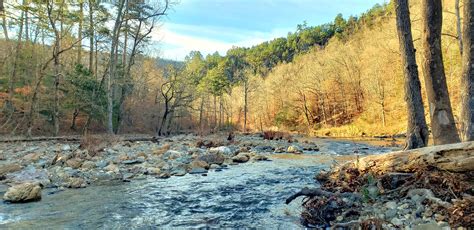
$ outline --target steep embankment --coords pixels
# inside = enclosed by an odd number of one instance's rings
[[[402,66],[401,65],[395,21],[392,13],[388,12],[388,16],[381,18],[370,25],[360,25],[356,32],[344,38],[333,37],[325,48],[316,48],[306,54],[296,57],[293,62],[277,65],[265,79],[254,78],[250,83],[256,86],[252,88],[250,99],[250,122],[254,128],[274,126],[309,131],[319,135],[344,136],[376,135],[396,134],[404,132],[406,124]],[[445,7],[443,30],[443,46],[445,69],[455,115],[458,118],[460,101],[459,82],[461,72],[461,62],[458,41],[450,35],[456,36],[456,16],[448,12],[454,12],[454,1],[444,1]],[[414,38],[416,48],[421,51],[421,23],[419,13],[421,9],[420,3],[414,1],[411,8]],[[422,56],[418,54],[420,77],[423,84],[423,75],[421,67]],[[242,90],[235,90],[233,96]]]

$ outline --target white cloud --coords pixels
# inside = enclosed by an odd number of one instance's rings
[[[161,29],[157,30],[152,33],[152,39],[160,42],[161,46],[162,57],[165,58],[175,60],[183,60],[186,55],[191,51],[196,50],[201,51],[204,55],[216,52],[217,51],[223,56],[232,46],[248,47],[279,37],[285,36],[290,29],[291,28],[277,29],[267,33],[258,31],[243,30],[234,28],[230,28],[207,26],[200,26],[177,24],[170,23],[164,25]],[[232,37],[237,42],[231,42],[223,40],[209,38],[214,36],[217,37]],[[190,35],[198,33],[208,36],[202,36]],[[174,30],[185,31],[183,32],[177,32]]]

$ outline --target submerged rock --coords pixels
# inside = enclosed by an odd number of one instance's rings
[[[87,186],[87,182],[82,178],[76,178],[72,177],[74,178],[70,178],[66,186],[66,187],[71,188],[85,188]]]
[[[204,174],[208,172],[205,168],[204,168],[196,167],[198,168],[193,168],[188,172],[191,174]]]
[[[23,183],[25,184],[21,184],[10,187],[4,195],[3,199],[10,202],[14,203],[25,202],[37,201],[41,199],[41,188],[39,184],[35,183]]]

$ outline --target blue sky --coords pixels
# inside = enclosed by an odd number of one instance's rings
[[[160,56],[166,58],[174,60],[182,60],[191,50],[200,50],[204,55],[216,51],[223,54],[233,46],[243,46],[248,47],[274,38],[286,36],[288,32],[294,32],[297,25],[307,21],[308,25],[318,25],[332,21],[338,13],[342,13],[346,19],[349,15],[358,15],[370,9],[374,4],[387,2],[389,0],[181,0],[169,12],[160,29],[153,32],[153,39],[159,43]]]

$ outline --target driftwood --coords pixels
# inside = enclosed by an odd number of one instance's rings
[[[70,142],[79,142],[81,141],[83,137],[81,136],[61,136],[59,137],[30,137],[32,138],[20,137],[8,138],[0,139],[0,143],[19,142],[32,142],[49,141]],[[160,137],[150,136],[117,136],[119,141],[129,141],[133,142],[138,141],[145,141],[158,142],[159,138]]]

